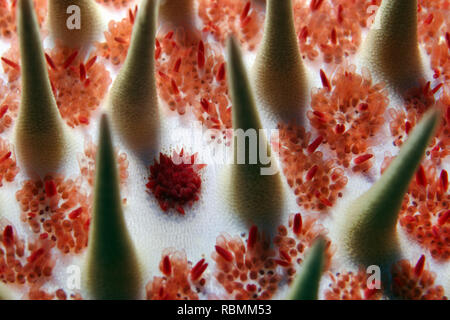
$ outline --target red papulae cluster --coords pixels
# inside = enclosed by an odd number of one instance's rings
[[[272,240],[263,233],[259,232],[256,226],[251,226],[245,243],[241,235],[233,237],[225,233],[218,236],[212,257],[216,263],[215,277],[225,290],[227,297],[239,300],[246,299],[271,299],[276,292],[281,281],[286,281],[289,285],[293,282],[298,266],[302,263],[306,249],[310,247],[318,236],[325,233],[324,229],[311,218],[303,219],[300,213],[290,215],[288,227],[282,225],[278,227],[278,232]],[[328,240],[326,255],[326,268],[328,268],[333,253],[330,247],[331,242]]]
[[[193,266],[191,262],[187,260],[185,251],[178,251],[174,249],[167,249],[163,252],[161,261],[159,267],[164,276],[155,276],[146,284],[146,298],[149,300],[199,300],[199,294],[203,291],[206,282],[206,278],[202,277],[208,265],[203,258]]]
[[[48,175],[42,180],[28,180],[23,183],[22,189],[16,192],[16,197],[21,209],[21,220],[28,223],[33,233],[38,234],[40,239],[49,239],[64,254],[81,252],[87,245],[88,239],[90,220],[90,203],[88,195],[82,191],[80,178],[76,180],[66,179],[60,175],[54,176]]]
[[[255,5],[252,1],[232,0],[223,0],[219,2],[214,0],[199,0],[198,5],[198,13],[203,23],[203,31],[206,35],[211,34],[218,41],[224,45],[226,40],[229,35],[234,35],[247,50],[253,51],[258,44],[262,36],[262,26],[264,18],[261,8]]]
[[[146,185],[149,191],[154,195],[163,211],[173,208],[177,210],[180,214],[185,215],[185,205],[191,206],[195,202],[199,200],[199,194],[201,190],[202,180],[199,171],[207,165],[205,164],[196,164],[196,154],[190,155],[184,153],[183,148],[180,153],[174,151],[172,157],[160,153],[159,163],[155,158],[154,164],[150,168],[150,172],[149,181]]]
[[[362,40],[362,29],[370,26],[375,16],[376,12],[381,0],[365,0],[361,1],[347,0],[311,0],[307,1],[299,0],[294,0],[294,8],[295,26],[299,41],[301,53],[307,58],[313,61],[318,59],[326,63],[341,64],[345,58],[356,53]]]
[[[412,300],[448,300],[444,293],[444,289],[442,286],[434,284],[436,276],[435,274],[425,269],[425,257],[423,254],[414,266],[407,260],[401,260],[394,265],[391,270],[392,280],[392,293],[397,297],[401,299]]]
[[[311,102],[312,110],[306,112],[311,124],[318,132],[329,147],[336,155],[337,162],[346,168],[352,167],[353,171],[367,171],[372,165],[373,154],[370,150],[371,143],[370,138],[374,137],[385,121],[384,114],[389,102],[384,84],[373,84],[369,70],[363,69],[361,75],[356,72],[356,66],[352,65],[348,67],[343,66],[338,68],[330,81],[322,69],[320,72],[323,88],[313,89]]]
[[[324,140],[322,136],[313,137],[310,132],[307,133],[303,127],[299,126],[278,124],[280,145],[275,147],[274,151],[278,152],[282,163],[283,171],[289,185],[294,191],[298,205],[308,210],[323,211],[333,206],[336,202],[337,198],[342,196],[341,192],[349,180],[345,175],[343,170],[337,163],[336,159],[325,159],[322,152],[317,150]]]

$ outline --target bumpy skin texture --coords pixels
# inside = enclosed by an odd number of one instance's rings
[[[54,39],[55,39],[63,45],[69,47],[78,48],[88,44],[98,36],[101,32],[101,17],[99,12],[97,3],[93,0],[49,0],[48,20],[50,28],[50,32]],[[72,5],[77,5],[80,9],[80,15],[81,25],[80,29],[69,29],[67,26],[67,21],[74,12],[67,13],[67,9]]]
[[[107,117],[103,114],[100,125],[99,148],[97,152],[93,215],[88,247],[86,270],[86,288],[93,299],[137,299],[142,291],[141,286],[142,282],[139,263],[135,252],[135,248],[132,242],[125,224],[121,203],[114,149]]]
[[[322,274],[324,268],[324,264],[326,244],[325,240],[322,238],[318,238],[309,251],[305,259],[301,265],[300,273],[296,277],[295,281],[292,285],[291,290],[287,298],[291,300],[318,300],[318,295],[319,285]]]
[[[305,120],[304,116],[309,90],[306,70],[302,60],[295,31],[292,5],[291,0],[268,0],[267,5],[267,13],[263,38],[253,68],[253,74],[255,90],[258,105],[263,111],[263,115],[269,119],[276,126],[277,121],[281,120],[288,123],[293,122],[297,124],[303,124]]]
[[[361,50],[362,58],[368,67],[380,78],[385,81],[394,89],[401,92],[407,89],[418,85],[423,75],[423,68],[418,45],[417,32],[417,0],[391,0],[389,1],[383,1],[377,15],[374,25],[370,31]]]
[[[366,192],[350,204],[342,213],[340,231],[343,246],[353,261],[366,265],[383,265],[392,261],[398,253],[398,244],[396,228],[399,213],[404,196],[424,154],[426,148],[438,125],[441,113],[436,109],[430,111],[424,115],[422,120],[416,127],[401,149],[399,154],[377,182]]]
[[[22,90],[22,95],[15,130],[15,140],[18,157],[28,170],[33,173],[46,173],[54,171],[64,162],[68,146],[68,133],[59,113],[51,88],[38,27],[32,0],[19,0],[18,5],[18,30],[20,43]]]
[[[269,230],[278,224],[280,215],[283,209],[283,195],[280,171],[272,175],[262,175],[260,170],[269,167],[260,162],[259,156],[256,164],[249,164],[250,151],[248,142],[245,143],[245,164],[238,164],[238,143],[235,137],[234,146],[234,163],[231,167],[228,184],[229,203],[241,217],[249,224],[257,224],[261,229]],[[250,129],[256,130],[259,145],[268,144],[264,132],[259,131],[262,127],[242,59],[240,50],[235,40],[231,38],[227,42],[228,58],[228,76],[233,106],[233,130],[241,129],[245,132]],[[270,146],[267,146],[267,154],[271,156]],[[271,163],[275,166],[273,158]]]
[[[121,137],[129,146],[134,151],[141,154],[147,154],[153,150],[159,151],[159,131],[160,122],[158,98],[156,89],[154,55],[155,47],[154,42],[156,30],[157,8],[158,0],[143,0],[140,5],[137,18],[135,22],[131,43],[126,60],[111,89],[108,103],[108,107],[115,128]]]

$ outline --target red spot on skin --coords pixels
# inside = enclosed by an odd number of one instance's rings
[[[41,233],[39,237],[42,241],[43,240],[48,238],[48,233],[43,233],[42,234]]]
[[[425,19],[424,23],[427,24],[431,24],[433,20],[434,16],[432,13]]]
[[[338,7],[338,23],[342,23],[343,21],[343,6],[340,4]]]
[[[326,198],[320,198],[320,201],[325,205],[329,207],[332,207],[333,204]]]
[[[14,242],[14,234],[13,229],[11,225],[9,225],[5,227],[3,234],[3,242],[5,246],[9,246],[13,244]]]
[[[254,284],[248,284],[246,287],[246,289],[250,292],[255,292],[257,290],[257,286]]]
[[[11,157],[12,153],[10,150],[9,152],[8,152],[1,158],[0,159],[0,163],[1,163],[3,162]]]
[[[233,256],[231,252],[225,249],[220,246],[216,245],[215,248],[216,252],[225,260],[229,262],[232,262],[233,260]]]
[[[50,56],[46,53],[45,52],[45,57],[48,64],[53,70],[57,70],[57,68]]]
[[[422,165],[421,164],[416,174],[416,182],[419,186],[426,187],[427,183],[427,180],[426,175],[424,169]]]
[[[200,41],[198,47],[197,54],[197,58],[198,68],[201,69],[204,67],[205,61],[205,52],[204,45],[203,41]]]
[[[245,20],[245,19],[248,15],[249,11],[250,11],[251,3],[252,2],[248,1],[245,6],[241,13],[240,18],[241,22]]]
[[[170,31],[166,34],[165,39],[169,40],[172,39],[173,35],[174,35],[174,31]]]
[[[169,256],[165,256],[163,260],[162,268],[162,272],[167,276],[171,276],[170,275],[172,271],[172,269],[171,262]]]
[[[323,2],[323,0],[311,0],[310,7],[311,10],[314,11],[319,9]]]
[[[299,235],[301,233],[302,227],[302,218],[300,213],[296,213],[298,214],[295,214],[293,224],[293,230],[294,234]]]
[[[0,119],[5,115],[9,108],[9,106],[7,105],[3,105],[0,109]]]
[[[5,63],[18,71],[20,71],[20,66],[16,63],[6,58],[2,57],[1,60]]]
[[[80,73],[80,80],[83,81],[86,79],[86,69],[83,63],[81,63],[79,67],[80,71],[79,69]]]
[[[319,146],[322,142],[324,137],[320,136],[314,140],[308,147],[307,150],[309,153],[313,153]]]
[[[439,227],[440,226],[442,226],[449,220],[450,216],[450,210],[448,210],[440,216],[438,220]]]
[[[307,26],[304,26],[301,31],[299,35],[299,39],[301,42],[305,42],[308,36],[308,30]]]
[[[371,154],[367,154],[365,155],[360,156],[356,158],[355,157],[354,163],[357,165],[361,164],[367,161],[373,157],[373,155]]]
[[[179,94],[179,90],[177,85],[174,79],[172,79],[171,81],[172,91],[173,89],[173,94],[177,95]]]
[[[406,134],[410,134],[409,133],[412,127],[410,122],[408,121],[406,121],[405,126],[405,130]]]
[[[366,288],[364,292],[364,296],[367,300],[374,296],[375,292],[376,293],[378,289],[374,288],[372,289]]]
[[[134,24],[135,18],[135,17],[132,10],[131,11],[131,7],[128,11],[129,15],[129,17],[131,24]]]
[[[89,70],[95,63],[97,59],[97,56],[95,56],[91,58],[86,64],[86,70]]]
[[[276,259],[275,258],[274,262],[283,267],[288,267],[290,264],[290,262],[284,260]]]
[[[79,116],[78,119],[81,124],[85,124],[87,125],[89,124],[89,120],[88,118],[83,116]],[[89,79],[88,80],[87,78],[86,83],[89,83]]]
[[[308,181],[312,180],[312,179],[315,175],[316,174],[319,167],[316,165],[315,165],[307,172],[306,179]]]
[[[337,37],[336,30],[337,29],[333,28],[331,34],[331,40],[334,45],[338,44],[337,43]]]
[[[72,53],[67,59],[64,63],[63,65],[63,69],[67,69],[73,62],[77,56],[78,55],[78,51],[76,51]]]
[[[362,103],[358,105],[358,110],[360,111],[364,111],[368,109],[369,105],[366,103]]]
[[[220,66],[216,76],[216,80],[219,81],[219,82],[224,80],[225,78],[226,71],[225,67],[225,63],[222,63]]]
[[[202,98],[200,102],[202,107],[203,108],[205,112],[209,112],[209,107],[210,105],[208,101],[204,98]]]
[[[247,249],[249,250],[253,248],[257,240],[258,236],[258,231],[257,226],[253,225],[250,229],[248,238],[247,243]]]
[[[28,262],[31,263],[35,262],[44,252],[44,250],[45,249],[41,248],[37,250],[32,253],[27,259]]]
[[[440,184],[443,192],[446,192],[448,188],[449,183],[448,182],[448,174],[446,170],[442,170],[440,176]]]
[[[123,44],[127,44],[128,42],[124,39],[120,37],[114,37],[114,40],[119,43]]]
[[[181,64],[181,58],[178,58],[174,66],[174,72],[179,72],[179,71]]]
[[[176,208],[177,212],[178,212],[183,215],[185,215],[185,211],[183,207],[181,206],[177,206]]]
[[[437,93],[440,89],[441,88],[442,88],[444,84],[442,83],[441,83],[437,85],[431,92],[433,95]]]
[[[346,128],[344,124],[337,124],[335,130],[337,134],[341,134],[344,133]]]
[[[56,185],[54,181],[52,180],[49,180],[45,181],[45,192],[47,197],[50,198],[56,195],[57,193]]]
[[[73,220],[79,217],[83,211],[83,208],[81,207],[73,211],[68,215],[69,219],[72,219]]]
[[[194,281],[198,280],[206,269],[208,265],[208,263],[205,263],[205,259],[202,259],[192,268],[191,273],[191,279]]]
[[[285,260],[289,262],[291,262],[291,258],[287,252],[283,250],[280,249],[279,252],[281,257]]]
[[[450,33],[448,32],[446,32],[445,37],[448,48],[450,49]]]
[[[326,75],[324,71],[321,68],[320,70],[320,76],[322,83],[323,87],[327,89],[329,91],[331,91],[331,86],[329,80]]]
[[[425,256],[423,254],[419,259],[415,266],[414,270],[414,274],[418,277],[421,275],[424,269],[425,260]]]

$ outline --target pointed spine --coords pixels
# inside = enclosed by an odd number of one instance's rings
[[[362,59],[375,74],[393,88],[401,93],[413,86],[417,86],[424,76],[422,63],[418,46],[417,25],[417,0],[391,0],[387,1],[383,1],[378,11],[375,22],[369,33],[365,42],[362,48]]]
[[[258,104],[270,121],[277,122],[281,120],[285,122],[294,122],[301,125],[305,118],[305,108],[307,103],[308,89],[307,73],[302,60],[294,25],[293,9],[291,0],[269,0],[266,2],[267,10],[263,38],[253,68],[253,79]]]
[[[279,218],[282,207],[282,199],[283,195],[280,176],[274,160],[271,156],[270,146],[267,142],[266,136],[262,128],[259,116],[243,62],[240,50],[234,38],[229,38],[227,43],[228,59],[228,78],[233,106],[232,113],[234,136],[234,163],[231,168],[230,185],[231,197],[230,202],[237,212],[250,224],[254,224],[263,229],[272,228]],[[261,163],[260,152],[260,146],[265,146],[266,150],[264,152],[270,159],[270,164]],[[238,160],[241,153],[241,159],[245,159],[245,164],[239,164]],[[262,174],[271,166],[272,174]],[[250,133],[250,139],[245,139],[242,135]],[[255,164],[250,163],[251,158],[256,159]],[[251,141],[257,145],[250,145]],[[251,138],[252,133],[255,138]]]
[[[113,84],[109,98],[109,110],[111,114],[113,123],[118,132],[128,145],[136,152],[145,152],[152,148],[156,149],[159,138],[159,113],[156,86],[154,58],[157,9],[158,0],[142,0],[140,5],[135,23],[130,47],[124,64]]]
[[[366,192],[350,204],[342,214],[341,226],[340,230],[344,246],[351,259],[357,263],[367,265],[388,263],[398,253],[396,229],[399,211],[411,180],[415,174],[430,140],[434,133],[440,118],[440,110],[434,109],[425,114],[402,147],[398,155],[376,183]]]
[[[37,22],[32,0],[18,0],[18,31],[20,44],[21,64],[22,94],[18,116],[15,128],[15,137],[18,157],[30,171],[46,173],[57,169],[63,161],[66,153],[68,138],[65,125],[62,120],[53,95],[49,79]]]
[[[12,295],[10,291],[7,286],[3,283],[0,283],[0,300],[13,300]]]
[[[317,238],[308,252],[305,259],[300,267],[300,271],[292,285],[291,290],[288,296],[288,300],[317,300],[320,280],[323,272],[325,256],[326,242],[323,238]]]
[[[86,286],[92,298],[97,299],[135,299],[139,297],[141,278],[138,262],[134,246],[129,235],[122,210],[117,171],[117,165],[107,117],[103,115],[101,120],[100,127],[99,147],[97,153],[93,213],[89,240],[86,270],[87,279]]]
[[[49,0],[48,7],[48,17],[50,33],[53,37],[53,38],[66,47],[79,48],[88,44],[101,34],[101,15],[100,15],[97,3],[93,0],[79,0],[75,1],[71,0]]]

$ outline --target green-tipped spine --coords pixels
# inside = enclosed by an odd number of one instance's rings
[[[324,268],[325,259],[326,241],[321,237],[316,239],[312,247],[307,253],[306,257],[300,267],[301,268],[299,273],[296,277],[294,282],[288,295],[288,300],[317,300],[318,298],[319,285]]]
[[[86,270],[87,280],[86,285],[88,292],[93,299],[136,299],[140,297],[141,281],[140,269],[134,246],[128,232],[126,225],[122,208],[118,180],[117,165],[107,117],[103,114],[100,125],[100,134],[96,162],[96,173],[94,189],[94,201],[91,228],[90,232]]]
[[[434,109],[427,112],[414,129],[396,157],[378,181],[366,192],[350,204],[342,214],[341,227],[342,242],[351,259],[356,263],[368,266],[373,264],[382,265],[392,260],[399,253],[396,229],[399,211],[410,183],[416,172],[427,147],[438,125],[441,116],[439,109]]]
[[[388,1],[383,1],[377,13],[376,19],[362,47],[362,55],[363,61],[376,76],[387,83],[391,87],[400,93],[404,92],[410,88],[419,85],[424,75],[423,67],[418,45],[417,18],[417,0],[390,0]]]
[[[158,0],[142,0],[140,5],[134,27],[130,47],[124,64],[113,84],[109,98],[108,106],[114,126],[123,140],[127,143],[130,148],[139,153],[148,153],[150,149],[158,151],[160,125],[155,73],[155,64],[154,60],[156,24],[158,5]]]
[[[290,123],[304,124],[307,102],[309,92],[306,68],[303,63],[295,30],[292,4],[292,0],[266,0],[267,11],[262,42],[259,48],[253,68],[253,81],[258,105],[262,110],[264,115],[276,126],[278,121]]]
[[[68,144],[66,129],[61,117],[53,95],[50,83],[37,21],[32,0],[18,0],[18,32],[20,45],[22,93],[18,116],[15,127],[15,136],[18,159],[31,171],[44,174],[57,169],[64,162]]]
[[[283,194],[280,174],[272,157],[269,164],[263,164],[259,155],[260,146],[266,146],[267,156],[271,158],[271,150],[264,132],[259,130],[263,128],[256,108],[253,95],[242,59],[241,52],[234,38],[229,38],[227,44],[228,59],[227,68],[229,85],[233,104],[232,117],[234,130],[243,130],[244,134],[248,130],[256,130],[257,145],[256,150],[258,154],[255,165],[250,163],[250,151],[249,138],[245,142],[245,150],[238,150],[237,135],[234,140],[234,163],[231,168],[230,183],[230,203],[246,222],[250,224],[255,224],[259,227],[266,230],[273,227],[278,221],[282,208]],[[245,151],[245,164],[238,164],[238,153]],[[262,174],[271,166],[274,174]]]

